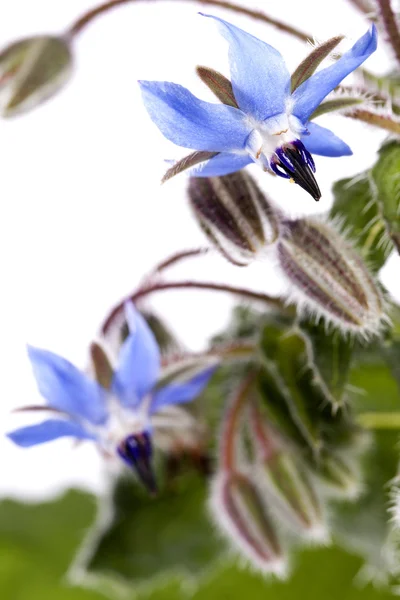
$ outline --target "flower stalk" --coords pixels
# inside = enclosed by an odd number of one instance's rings
[[[397,60],[400,64],[400,34],[398,25],[395,14],[392,9],[390,0],[376,0],[379,8],[379,16],[387,34],[388,40],[393,50]]]
[[[193,0],[197,3],[227,10],[239,14],[244,15],[267,24],[302,41],[310,41],[314,37],[277,19],[271,17],[261,11],[253,10],[235,3],[218,0]],[[126,4],[141,1],[139,0],[111,0],[97,6],[85,13],[72,24],[65,34],[71,39],[75,37],[79,34],[95,19],[113,9]]]

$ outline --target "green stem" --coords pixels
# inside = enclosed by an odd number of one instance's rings
[[[388,115],[382,114],[365,109],[359,108],[361,109],[354,109],[348,112],[344,113],[346,117],[352,118],[380,128],[400,136],[400,121],[393,115]]]
[[[357,420],[360,425],[368,429],[400,429],[400,412],[389,412],[385,413],[377,412],[369,412],[358,415]]]
[[[240,5],[230,2],[219,0],[190,0],[202,5],[211,6],[218,8],[222,8],[232,12],[250,17],[273,26],[279,30],[289,34],[302,41],[313,40],[312,36],[267,15],[261,11],[249,9]],[[72,39],[83,30],[97,17],[119,6],[135,2],[148,2],[148,0],[111,0],[97,6],[85,13],[71,25],[66,34],[68,38]],[[172,2],[177,0],[168,0]]]

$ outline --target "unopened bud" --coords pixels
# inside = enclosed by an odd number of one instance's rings
[[[272,456],[258,463],[256,471],[257,480],[260,486],[264,487],[277,511],[288,524],[293,525],[300,531],[311,539],[320,540],[325,540],[327,536],[322,519],[322,511],[319,500],[313,485],[306,471],[288,452],[279,451]]]
[[[251,177],[242,170],[232,174],[220,177],[191,177],[188,192],[191,206],[198,221],[204,232],[212,243],[228,259],[235,264],[246,265],[255,257],[262,248],[275,242],[279,233],[279,220],[277,211],[269,202]]]
[[[307,313],[325,317],[328,322],[332,322],[345,331],[351,331],[365,336],[378,333],[385,318],[384,301],[381,293],[363,260],[349,242],[330,223],[310,218],[288,221],[277,246],[277,256],[279,265],[288,285],[289,300],[297,304],[298,308]]]
[[[36,36],[13,43],[0,53],[0,111],[4,117],[10,117],[30,110],[58,92],[67,80],[71,72],[72,58],[69,45],[64,39],[50,36]]]
[[[354,459],[346,460],[342,455],[330,453],[322,456],[317,472],[318,477],[324,486],[326,491],[332,495],[350,500],[354,500],[358,498],[363,489],[360,469]]]
[[[220,473],[215,477],[212,487],[210,506],[213,518],[217,527],[242,555],[249,560],[250,564],[265,573],[273,573],[283,577],[287,568],[274,525],[265,508],[265,504],[257,488],[247,476],[239,472],[225,471]]]
[[[270,499],[278,515],[282,520],[313,539],[326,540],[326,534],[322,520],[322,510],[318,496],[305,467],[293,455],[291,450],[285,448],[283,439],[269,425],[255,403],[251,408],[250,431],[256,458],[254,466],[255,478],[259,487],[265,491],[266,497]]]

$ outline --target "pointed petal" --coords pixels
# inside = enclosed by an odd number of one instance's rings
[[[297,116],[303,122],[307,121],[309,117],[326,96],[348,75],[363,63],[377,48],[377,33],[376,28],[373,24],[372,26],[354,45],[354,46],[332,65],[316,73],[299,86],[292,96],[294,103],[293,114]]]
[[[239,170],[254,162],[248,154],[220,153],[198,167],[195,167],[191,172],[191,176],[202,177],[210,177],[221,176],[229,174]]]
[[[132,303],[126,303],[125,312],[130,332],[120,351],[119,358],[119,366],[114,378],[113,387],[123,404],[132,407],[136,406],[140,401],[155,385],[160,369],[160,353],[158,345],[152,332],[143,316],[137,311]]]
[[[229,56],[231,72],[231,82],[235,98],[241,110],[259,120],[263,120],[277,114],[285,112],[285,102],[290,93],[290,87],[291,79],[290,74],[281,55],[276,49],[228,22],[211,15],[202,15],[217,20],[222,35],[229,42]]]
[[[301,139],[308,151],[314,154],[330,157],[348,156],[352,155],[352,151],[348,145],[331,131],[314,123],[309,123],[307,126],[310,135],[305,135],[301,137]]]
[[[195,375],[192,379],[184,383],[173,383],[158,390],[154,393],[153,400],[150,408],[150,412],[153,413],[168,405],[186,403],[195,399],[202,391],[208,383],[216,369],[216,366],[212,366]]]
[[[34,375],[40,392],[50,405],[73,416],[86,419],[95,424],[105,422],[107,415],[104,390],[94,381],[90,379],[67,360],[49,351],[28,346],[28,352],[29,358],[32,364]]]
[[[230,106],[205,102],[197,98],[182,86],[170,82],[140,81],[144,104],[152,120],[168,140],[180,146],[197,150],[212,151],[223,151],[243,148],[250,129],[245,119],[245,115],[239,110]]]
[[[36,425],[21,428],[7,434],[8,438],[21,447],[29,447],[51,441],[63,437],[72,437],[80,439],[96,440],[96,436],[90,433],[77,423],[54,419],[50,419]]]

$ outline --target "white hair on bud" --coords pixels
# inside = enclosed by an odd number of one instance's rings
[[[329,262],[318,261],[324,248],[319,248],[316,240],[314,249],[310,245],[310,240],[307,241],[308,246],[301,247],[301,240],[295,240],[289,231],[280,238],[280,246],[287,255],[284,259],[277,253],[278,268],[286,285],[285,301],[289,304],[295,304],[299,314],[308,318],[314,318],[317,322],[322,318],[327,325],[333,324],[344,334],[355,334],[366,340],[381,334],[383,327],[390,322],[387,312],[388,302],[365,263],[353,245],[338,228],[335,222],[313,217],[291,222],[310,226],[310,232],[314,227],[326,241],[325,248],[329,250],[329,246],[339,255],[353,277],[352,280],[366,300],[364,305],[346,289],[344,284],[330,267]],[[303,287],[296,279],[296,275],[310,281],[323,295],[331,295],[332,304],[324,303],[313,296],[312,291],[305,280]],[[344,313],[343,318],[335,312],[334,303],[337,298],[337,308]],[[332,292],[339,294],[336,299]],[[310,255],[310,250],[314,250],[314,255]],[[346,318],[345,310],[350,317]]]
[[[268,560],[263,559],[243,536],[231,517],[224,503],[224,493],[228,478],[233,474],[222,471],[216,475],[212,481],[208,505],[210,514],[218,532],[222,535],[225,540],[229,542],[236,552],[245,560],[246,566],[254,569],[266,575],[274,575],[282,580],[286,578],[288,569],[286,560],[284,556],[275,556]],[[258,543],[262,537],[257,536],[257,531],[254,524],[249,523],[252,535],[256,536]]]

